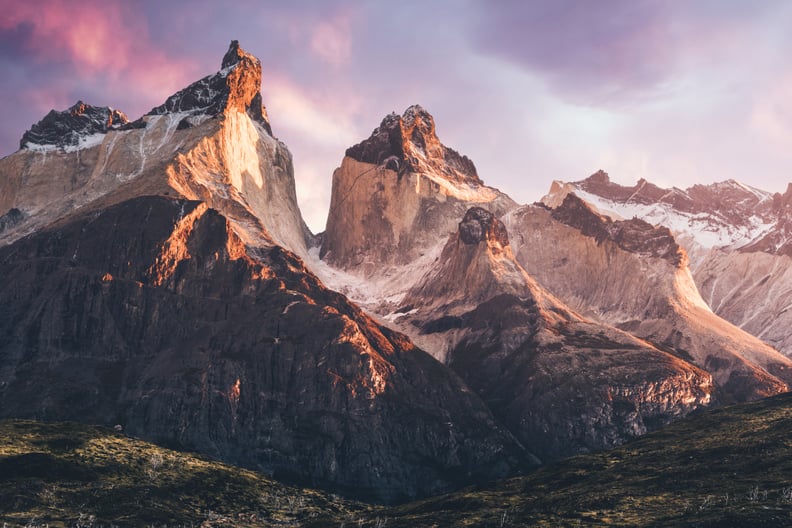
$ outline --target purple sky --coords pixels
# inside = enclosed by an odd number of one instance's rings
[[[441,141],[473,159],[483,180],[524,203],[539,199],[553,179],[578,180],[601,168],[625,185],[643,177],[661,185],[682,187],[733,178],[770,191],[783,191],[792,174],[792,1],[704,0],[689,2],[626,0],[586,0],[379,2],[237,0],[233,2],[121,0],[0,0],[0,116],[0,157],[15,151],[22,133],[52,108],[63,110],[78,100],[119,108],[135,119],[192,81],[217,70],[232,38],[261,59],[264,71],[262,91],[275,135],[286,142],[294,155],[297,189],[304,217],[315,232],[323,229],[328,207],[332,170],[340,164],[345,148],[368,136],[385,114],[419,103],[434,115]]]

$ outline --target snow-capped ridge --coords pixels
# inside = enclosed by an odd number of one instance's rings
[[[111,107],[97,107],[78,100],[75,104],[63,111],[52,110],[43,118],[24,133],[20,141],[20,149],[39,151],[61,150],[68,152],[91,147],[101,143],[106,133],[129,123],[127,116],[122,112]]]
[[[597,212],[587,203],[571,191],[564,197],[563,202],[552,210],[552,218],[580,230],[582,234],[593,237],[599,243],[607,239],[611,240],[621,249],[644,256],[665,259],[677,268],[686,268],[688,261],[687,254],[677,242],[668,228],[661,226],[656,227],[645,221],[638,218],[632,218],[628,220],[614,220]]]
[[[10,242],[82,207],[101,207],[145,194],[174,196],[203,201],[229,218],[243,241],[253,247],[278,244],[304,257],[311,235],[302,218],[297,204],[291,154],[283,143],[273,137],[261,101],[261,62],[233,41],[223,57],[221,70],[200,80],[171,96],[160,106],[132,123],[121,113],[110,108],[93,107],[80,102],[64,112],[52,112],[25,136],[36,141],[3,160],[0,171],[0,214],[15,208],[23,213],[23,219],[2,231],[0,243]]]
[[[596,211],[615,220],[634,217],[642,219],[656,226],[666,226],[681,240],[689,240],[696,246],[686,248],[695,254],[700,249],[722,248],[735,249],[746,247],[765,236],[773,230],[777,220],[771,212],[774,203],[779,203],[771,194],[736,181],[730,180],[709,185],[694,185],[687,189],[672,188],[663,189],[641,178],[634,186],[624,186],[611,182],[605,173],[601,171],[581,181],[569,183],[555,181],[541,201],[550,207],[555,207],[561,203],[566,195],[572,192],[592,206]]]
[[[260,124],[272,135],[271,127],[262,100],[260,90],[262,75],[261,64],[259,59],[243,50],[237,41],[233,40],[222,60],[220,70],[199,80],[168,98],[163,104],[152,109],[147,115],[159,115],[173,113],[185,113],[191,115],[200,115],[213,116],[225,113],[228,109],[246,112],[252,119]],[[192,125],[186,120],[181,122],[178,126],[186,128]]]

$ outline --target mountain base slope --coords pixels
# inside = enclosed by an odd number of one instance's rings
[[[702,412],[613,450],[578,456],[538,470],[526,476],[507,480],[490,487],[474,488],[388,510],[388,527],[427,526],[443,527],[460,526],[694,526],[705,527],[791,526],[792,519],[792,443],[788,440],[792,426],[792,394],[788,393],[759,401]]]

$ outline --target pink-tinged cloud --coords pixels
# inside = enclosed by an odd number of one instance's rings
[[[764,140],[773,142],[780,147],[789,147],[792,143],[792,101],[790,97],[792,90],[792,71],[778,78],[764,90],[756,95],[750,118],[750,125],[752,129],[760,134]]]
[[[340,66],[350,62],[352,47],[351,27],[352,17],[348,12],[335,15],[332,19],[319,22],[313,30],[310,45],[311,51],[320,58],[335,66]]]
[[[58,80],[64,84],[76,80],[84,82],[94,79],[107,85],[108,91],[126,99],[132,94],[123,94],[129,90],[143,95],[139,104],[154,104],[196,77],[195,65],[190,61],[173,59],[150,43],[147,22],[129,3],[119,0],[82,0],[78,3],[61,0],[47,0],[32,2],[0,0],[0,32],[16,31],[24,40],[16,43],[18,50],[30,60],[43,64],[52,64],[65,69],[69,78]]]

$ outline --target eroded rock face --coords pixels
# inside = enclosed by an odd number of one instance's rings
[[[75,105],[64,111],[52,110],[41,120],[24,133],[20,142],[20,149],[39,149],[49,147],[65,148],[78,147],[80,143],[97,134],[105,134],[107,131],[129,122],[124,112],[107,107],[95,107],[78,100]]]
[[[435,172],[456,183],[466,183],[474,185],[483,185],[477,174],[475,166],[469,158],[442,144],[436,135],[434,119],[421,105],[413,105],[406,109],[402,116],[392,113],[385,117],[378,128],[374,130],[369,138],[346,150],[346,156],[361,162],[378,165],[390,163],[393,170],[402,174],[406,172]]]
[[[246,113],[254,120],[260,124],[272,135],[272,131],[262,101],[260,91],[262,70],[259,59],[243,50],[239,45],[238,41],[234,40],[222,60],[220,72],[203,78],[171,96],[161,105],[151,110],[148,115],[158,115],[182,113],[194,115],[206,115],[211,116],[230,111]],[[189,120],[180,121],[180,126],[186,128],[192,125]]]
[[[601,171],[582,181],[570,183],[554,182],[549,193],[542,200],[550,207],[559,206],[569,192],[577,194],[601,213],[616,218],[638,217],[654,225],[668,227],[690,257],[691,272],[702,297],[717,315],[767,342],[788,357],[792,356],[792,311],[787,309],[787,298],[792,286],[789,274],[785,272],[792,258],[792,185],[783,193],[769,193],[732,180],[708,185],[696,185],[688,189],[662,189],[643,180],[632,186],[621,186],[613,182]]]
[[[342,296],[324,288],[293,254],[280,248],[248,249],[227,219],[201,202],[144,196],[77,217],[0,249],[0,272],[5,278],[0,289],[0,416],[122,425],[129,434],[202,453],[266,472],[288,481],[327,488],[355,497],[392,502],[443,491],[469,483],[507,475],[526,462],[526,454],[459,379],[400,335],[377,325]]]
[[[566,195],[561,205],[552,210],[552,218],[577,229],[583,234],[594,238],[599,242],[610,240],[625,251],[645,256],[664,259],[676,267],[681,268],[687,266],[687,256],[684,250],[679,246],[668,228],[662,226],[656,227],[640,219],[635,218],[623,221],[613,221],[609,218],[595,212],[589,205],[574,194],[574,192]]]
[[[206,201],[236,224],[246,243],[253,245],[278,244],[303,256],[312,237],[301,216],[297,203],[291,154],[285,144],[273,137],[261,105],[260,91],[261,69],[259,60],[245,52],[233,41],[223,60],[222,69],[172,96],[162,105],[133,123],[106,128],[104,122],[95,125],[105,133],[91,136],[93,143],[82,142],[75,148],[58,148],[52,145],[34,149],[25,149],[0,160],[0,213],[15,208],[22,213],[24,219],[0,233],[0,244],[9,243],[81,208],[100,208],[141,195],[168,195]]]
[[[680,357],[711,373],[722,401],[746,401],[785,391],[792,378],[792,362],[759,340],[715,315],[700,296],[678,247],[663,228],[639,229],[640,236],[631,238],[629,245],[619,238],[621,221],[614,222],[581,207],[576,199],[567,197],[561,205],[562,213],[538,206],[523,206],[503,218],[510,232],[512,248],[518,261],[542,285],[574,309],[594,319],[620,328]],[[574,211],[584,210],[586,226],[574,220]],[[576,206],[571,210],[563,211],[570,205]]]
[[[474,245],[480,242],[493,241],[498,243],[503,246],[509,246],[508,234],[503,223],[487,210],[479,207],[473,207],[467,211],[459,225],[459,238],[464,244]]]
[[[418,342],[425,342],[482,397],[496,415],[527,448],[546,461],[587,451],[611,447],[684,416],[694,409],[711,404],[712,376],[690,364],[608,325],[596,323],[580,316],[536,283],[514,259],[503,223],[483,208],[470,208],[459,225],[459,232],[450,238],[436,264],[403,299],[403,315],[394,321]]]
[[[472,205],[485,207],[497,215],[516,207],[516,203],[498,190],[485,186],[478,177],[471,161],[441,144],[437,137],[433,118],[420,106],[412,106],[401,116],[394,114],[387,116],[369,138],[349,149],[340,167],[334,172],[330,211],[321,251],[322,259],[335,267],[368,277],[390,273],[387,268],[411,263],[444,243],[448,235],[456,231],[459,220]]]

